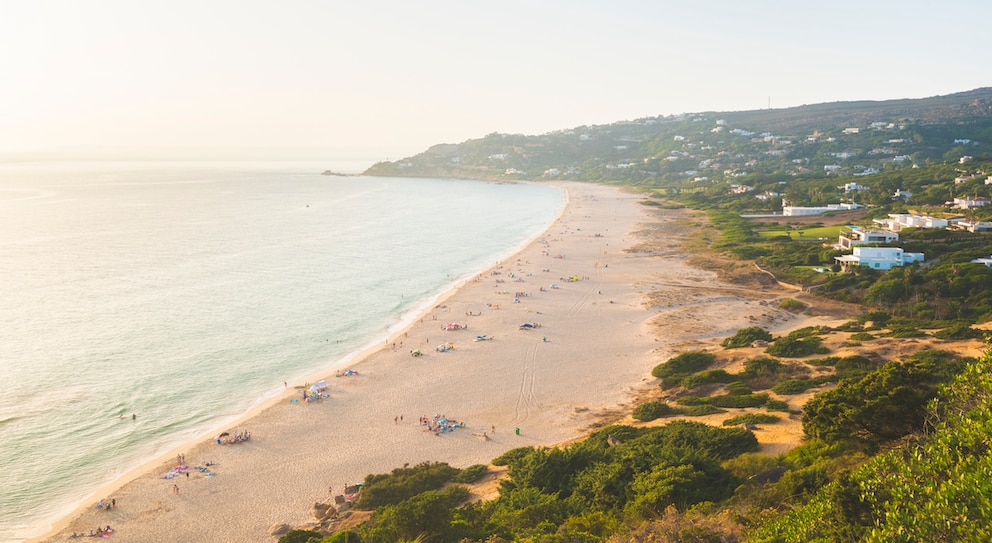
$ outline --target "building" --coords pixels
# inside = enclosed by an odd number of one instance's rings
[[[974,221],[960,220],[955,222],[950,226],[954,229],[959,230],[963,230],[976,233],[992,232],[992,222]]]
[[[890,247],[854,247],[853,254],[835,257],[836,262],[840,265],[843,271],[852,271],[853,267],[862,266],[883,271],[915,262],[922,262],[924,258],[924,253],[905,253],[902,248]]]
[[[897,232],[903,228],[915,227],[918,228],[946,228],[950,222],[945,219],[939,219],[925,215],[909,214],[889,214],[887,219],[875,219],[874,223],[882,225],[885,230]]]
[[[850,232],[841,232],[837,246],[844,249],[851,249],[852,247],[869,244],[889,244],[899,240],[899,235],[895,233],[882,230],[874,230],[864,229],[854,226],[850,226]]]
[[[992,256],[988,257],[984,257],[975,259],[970,262],[974,263],[979,263],[991,268],[992,268]]]
[[[990,200],[988,198],[980,197],[956,197],[951,203],[955,208],[962,209],[968,209],[986,206],[990,204]]]
[[[817,215],[834,211],[847,211],[862,208],[862,205],[854,203],[843,203],[839,204],[830,204],[826,206],[816,207],[807,207],[783,205],[783,216],[800,216]]]

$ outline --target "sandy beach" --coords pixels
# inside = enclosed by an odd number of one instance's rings
[[[114,528],[113,540],[132,542],[193,541],[276,541],[268,532],[275,523],[301,526],[310,521],[310,508],[370,474],[427,461],[443,461],[459,468],[485,462],[514,447],[560,443],[578,437],[603,420],[629,409],[638,391],[653,384],[650,369],[687,345],[704,345],[752,324],[779,331],[816,318],[792,315],[766,302],[787,293],[721,283],[713,273],[690,267],[678,246],[688,212],[641,205],[644,197],[613,187],[565,182],[569,200],[561,216],[544,235],[518,253],[461,285],[418,321],[352,363],[357,376],[313,376],[329,381],[328,398],[309,403],[300,401],[302,383],[289,383],[285,395],[254,411],[227,431],[251,431],[250,442],[220,445],[210,436],[161,457],[109,486],[38,541],[61,541],[107,524]],[[418,423],[419,417],[436,415],[466,423],[465,427],[435,436]],[[190,466],[210,466],[207,471],[192,470],[164,480],[181,453]],[[117,500],[113,511],[96,510],[93,505],[103,497]],[[443,331],[446,323],[465,324],[467,330]],[[450,341],[455,349],[439,353],[435,347]],[[522,323],[540,324],[534,329],[520,330]],[[474,342],[480,334],[493,339]],[[418,348],[424,356],[410,356]]]

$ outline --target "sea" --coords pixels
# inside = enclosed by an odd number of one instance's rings
[[[297,384],[348,366],[358,352],[382,343],[436,303],[441,295],[512,253],[543,232],[564,208],[563,191],[544,185],[440,179],[320,175],[323,170],[355,170],[354,163],[310,162],[32,162],[0,164],[0,460],[4,467],[0,491],[0,543],[16,542],[44,534],[57,519],[98,498],[94,491],[182,443],[206,437],[284,390],[284,382]]]

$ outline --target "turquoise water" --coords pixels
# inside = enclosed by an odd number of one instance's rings
[[[0,364],[6,385],[0,399],[0,457],[8,465],[0,498],[0,543],[37,536],[96,489],[153,456],[223,425],[283,389],[283,381],[301,381],[344,364],[354,352],[378,343],[452,285],[502,258],[550,224],[564,204],[560,190],[543,186],[444,180],[320,176],[332,164],[240,163],[57,163],[0,166]]]

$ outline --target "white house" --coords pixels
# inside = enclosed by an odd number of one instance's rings
[[[974,263],[979,263],[991,268],[992,268],[992,256],[988,257],[984,257],[975,259],[970,262]]]
[[[947,228],[949,221],[932,217],[926,215],[904,214],[889,214],[887,219],[875,219],[874,222],[878,224],[883,225],[884,229],[897,232],[903,228],[913,227],[922,228]]]
[[[854,203],[842,203],[840,204],[830,204],[826,206],[819,207],[783,206],[783,216],[800,216],[817,215],[833,211],[848,211],[861,208],[862,205]]]
[[[881,230],[873,230],[865,229],[855,226],[850,226],[850,232],[841,232],[837,246],[844,249],[851,249],[852,247],[869,244],[888,244],[899,240],[899,235],[895,233]]]
[[[965,230],[971,232],[992,232],[992,222],[958,220],[952,226],[953,228],[959,230]]]
[[[990,200],[988,198],[980,197],[957,197],[959,198],[954,198],[952,203],[955,208],[962,209],[968,209],[986,206],[990,204]]]
[[[844,271],[849,271],[856,266],[863,266],[878,270],[888,270],[894,267],[901,267],[905,264],[924,261],[924,253],[905,253],[902,248],[890,247],[854,247],[853,254],[835,257],[836,262],[841,266]]]

